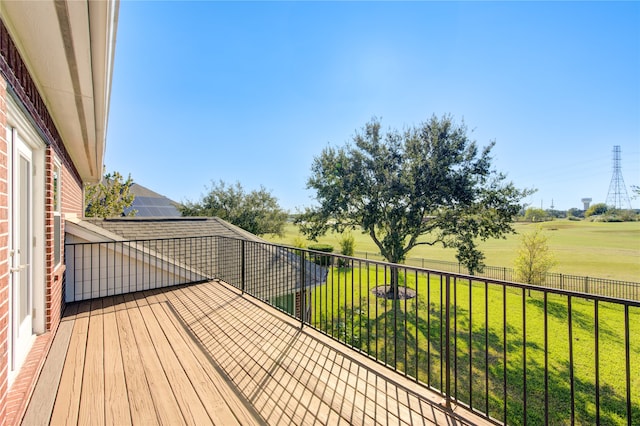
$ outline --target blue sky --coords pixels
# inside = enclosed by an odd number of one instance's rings
[[[313,159],[328,145],[342,146],[375,115],[386,129],[417,125],[432,115],[450,114],[467,125],[471,135],[482,147],[495,139],[494,166],[518,186],[539,189],[525,201],[537,207],[563,209],[581,206],[580,198],[591,197],[596,202],[605,202],[612,175],[614,144],[622,147],[622,174],[630,197],[632,186],[640,183],[640,2],[142,2],[121,1],[105,163],[107,170],[130,174],[136,182],[177,201],[199,200],[212,181],[240,182],[247,191],[263,186],[279,199],[281,207],[291,210],[313,204],[313,193],[305,188]],[[640,200],[631,200],[632,207],[640,209]]]

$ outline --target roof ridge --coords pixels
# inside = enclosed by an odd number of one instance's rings
[[[216,216],[215,216],[209,218],[217,220],[219,224],[225,227],[231,231],[242,234],[248,239],[260,242],[265,242],[267,241],[254,234],[248,231],[221,218]]]
[[[178,204],[169,198],[146,187],[138,183],[134,182],[130,187],[130,191],[136,196],[144,197],[161,198],[165,198],[174,203]]]
[[[170,217],[162,217],[140,216],[122,216],[118,217],[114,217],[101,219],[102,220],[110,222],[143,222],[147,221],[152,222],[157,222],[184,221],[182,222],[191,221],[203,221],[207,220],[207,217],[199,216],[192,216]],[[85,218],[91,220],[101,220],[98,218]]]

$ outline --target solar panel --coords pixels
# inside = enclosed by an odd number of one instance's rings
[[[137,210],[136,217],[180,217],[181,215],[179,211],[175,206],[172,201],[165,197],[136,196],[131,207],[125,210],[125,214],[126,214],[133,209]]]

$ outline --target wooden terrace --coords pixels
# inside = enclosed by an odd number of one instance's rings
[[[309,327],[301,328],[298,321],[223,283],[213,281],[201,284],[174,287],[102,298],[68,305],[22,422],[26,425],[146,424],[241,425],[262,424],[489,424],[460,406],[449,410],[441,405],[442,397]]]

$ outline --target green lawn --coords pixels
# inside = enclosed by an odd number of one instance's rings
[[[502,420],[506,400],[507,424],[522,424],[524,419],[524,386],[523,361],[526,357],[527,408],[526,415],[528,424],[544,424],[545,348],[545,302],[547,310],[547,380],[550,398],[548,414],[550,424],[569,424],[571,415],[569,353],[569,313],[567,296],[549,295],[546,302],[541,292],[525,294],[519,289],[504,289],[499,285],[485,287],[484,283],[463,281],[455,284],[455,304],[452,293],[451,310],[452,314],[451,333],[452,342],[451,367],[455,372],[451,390],[459,399],[482,411],[488,410],[492,417]],[[443,389],[444,349],[442,286],[440,276],[411,273],[402,276],[402,282],[417,292],[417,297],[406,301],[390,301],[375,297],[370,290],[389,281],[388,269],[361,266],[352,270],[332,268],[327,284],[315,288],[312,294],[312,323],[321,330],[377,358],[391,367],[438,389]],[[624,335],[624,309],[619,305],[598,303],[600,394],[600,424],[625,424],[626,403]],[[595,304],[591,301],[572,297],[571,321],[572,330],[575,401],[575,423],[580,424],[595,424]],[[630,308],[631,365],[633,424],[640,424],[640,308]],[[506,394],[504,389],[506,355]]]
[[[640,280],[640,222],[600,223],[581,221],[556,220],[540,224],[548,232],[550,248],[559,262],[551,272],[636,282]],[[519,245],[519,238],[517,234],[504,239],[481,242],[480,246],[486,257],[485,263],[490,266],[511,267]],[[417,246],[409,253],[409,257],[456,262],[455,250],[426,246]],[[365,252],[378,253],[378,249],[367,235],[354,230],[356,256],[363,257]],[[276,236],[264,236],[270,241],[281,244],[292,245],[296,238],[302,238],[295,225],[288,223],[285,229],[285,236],[281,238]],[[339,243],[340,235],[329,234],[318,240],[323,243],[332,244],[335,252],[339,252]],[[526,232],[539,224],[517,223],[515,227],[517,233]]]

